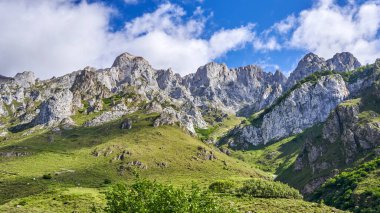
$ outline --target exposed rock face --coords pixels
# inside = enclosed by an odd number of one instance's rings
[[[63,119],[67,118],[72,115],[72,105],[73,95],[70,90],[66,89],[67,90],[59,90],[54,92],[54,95],[47,100],[41,104],[40,111],[36,117],[32,122],[35,125],[43,124],[52,125],[60,123]]]
[[[372,110],[363,112],[361,108],[366,109],[366,103],[359,100],[349,102],[340,104],[330,115],[328,119],[323,125],[320,139],[312,138],[306,142],[294,165],[295,172],[310,169],[311,173],[309,176],[314,178],[305,185],[301,192],[308,194],[312,192],[324,182],[328,178],[336,174],[337,170],[354,162],[361,156],[373,152],[375,148],[380,145],[380,115]],[[375,155],[379,153],[374,152]]]
[[[331,143],[342,142],[341,146],[344,150],[344,160],[346,164],[352,163],[357,155],[364,150],[372,149],[380,145],[380,122],[370,122],[362,124],[359,124],[359,105],[345,106],[344,105],[338,107],[327,122],[323,130],[323,138]],[[372,112],[372,114],[368,115],[375,118],[379,116],[376,112]]]
[[[180,119],[178,114],[173,108],[169,107],[170,108],[165,108],[162,112],[160,116],[160,117],[155,120],[154,125],[156,127],[163,125],[172,125],[179,124],[179,119]]]
[[[60,125],[62,129],[67,130],[73,129],[73,128],[77,126],[75,122],[69,117],[68,118],[64,118],[61,122]]]
[[[326,64],[329,70],[331,70],[340,71],[340,72],[353,70],[361,66],[361,64],[351,53],[347,52],[341,52],[343,53],[338,53],[333,56],[333,58],[326,61]]]
[[[298,64],[296,68],[290,75],[287,82],[287,88],[289,88],[293,86],[296,82],[300,80],[317,71],[318,71],[322,70],[326,68],[326,63],[325,59],[320,57],[315,54],[312,53],[308,53],[308,54],[304,56]]]
[[[230,144],[232,146],[248,144],[256,145],[263,144],[302,132],[305,129],[310,127],[319,122],[325,121],[332,110],[350,94],[343,79],[340,75],[330,75],[328,76],[323,76],[315,83],[308,82],[303,84],[298,88],[293,91],[282,101],[276,106],[269,113],[265,114],[259,126],[249,125],[234,129],[232,133],[235,137]]]
[[[6,110],[2,100],[0,100],[0,117],[5,116],[9,115],[8,114],[7,110]]]
[[[210,63],[199,68],[195,74],[186,77],[186,84],[195,100],[197,105],[204,105],[204,103],[210,103],[217,108],[224,109],[229,112],[235,112],[240,110],[244,107],[249,107],[252,111],[256,111],[272,103],[275,99],[281,95],[282,91],[282,86],[286,78],[279,71],[274,75],[271,73],[267,73],[257,66],[248,66],[229,70],[224,64]]]
[[[334,55],[330,60],[325,61],[325,59],[318,56],[312,53],[307,54],[303,58],[298,64],[295,70],[291,73],[287,82],[286,88],[288,89],[292,87],[296,82],[304,78],[317,71],[332,70],[340,72],[353,70],[361,66],[360,62],[349,52],[341,52],[343,53],[338,53]]]
[[[99,116],[90,121],[86,122],[85,125],[87,127],[94,126],[98,126],[103,124],[120,118],[124,115],[136,111],[136,109],[130,109],[124,104],[119,104],[113,107],[112,107],[111,111],[108,111],[104,112]]]
[[[74,96],[75,103],[78,108],[82,108],[82,104],[81,101],[84,100],[89,100],[94,98],[99,99],[106,98],[104,97],[108,97],[111,95],[108,89],[99,82],[97,80],[96,71],[94,68],[86,67],[85,69],[78,74],[75,78],[73,85],[70,89],[72,92]],[[96,108],[91,111],[95,111],[95,110],[100,107],[98,105]]]
[[[36,78],[33,72],[28,71],[24,71],[26,72],[16,74],[16,76],[14,78],[15,82],[19,85],[26,88],[31,86],[35,84],[36,80]]]

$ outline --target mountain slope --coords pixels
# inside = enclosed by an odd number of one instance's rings
[[[379,87],[376,82],[371,88],[364,90],[361,98],[349,100],[340,104],[331,114],[329,118],[317,131],[317,135],[310,138],[305,144],[292,169],[289,169],[288,173],[278,177],[282,180],[300,188],[305,193],[310,193],[323,183],[328,178],[334,175],[339,171],[335,169],[343,169],[372,158],[379,154],[378,150],[380,138],[380,113],[379,104],[380,100],[379,95]]]
[[[153,127],[153,123],[158,114],[147,114],[138,112],[127,116],[120,120],[95,127],[77,128],[52,132],[41,129],[24,138],[21,133],[13,134],[11,138],[0,145],[1,180],[0,185],[0,211],[9,212],[88,212],[93,211],[102,212],[106,202],[103,193],[111,183],[134,181],[136,175],[163,183],[169,183],[179,187],[186,187],[193,183],[203,188],[217,180],[243,181],[253,178],[260,178],[271,180],[269,175],[242,162],[230,157],[192,137],[176,126],[169,126]],[[305,209],[315,209],[315,211],[338,211],[326,206],[307,202],[302,200],[277,198],[268,199],[247,197],[243,199],[226,194],[220,198],[222,202],[231,203],[241,211],[255,210],[259,212],[269,212],[285,211],[305,211]],[[132,129],[120,129],[125,120],[131,121]]]
[[[0,161],[1,166],[0,201],[3,204],[13,199],[34,196],[51,197],[58,196],[63,190],[79,190],[78,187],[98,191],[105,187],[105,179],[110,182],[131,181],[136,173],[145,178],[180,185],[188,185],[193,181],[201,186],[206,185],[217,179],[241,179],[254,177],[269,178],[265,173],[254,169],[242,162],[237,161],[191,137],[177,127],[166,126],[153,128],[153,121],[157,114],[134,114],[127,117],[134,120],[132,129],[119,129],[121,121],[118,121],[97,127],[76,129],[54,132],[47,132],[35,133],[25,138],[20,135],[1,144],[0,151],[1,156]],[[44,179],[43,176],[49,174],[53,175],[51,179]],[[70,202],[77,203],[73,197]]]

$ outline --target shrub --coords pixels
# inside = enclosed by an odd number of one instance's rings
[[[118,184],[114,186],[106,193],[107,205],[106,211],[112,213],[147,212],[145,213],[166,212],[175,212],[208,213],[237,212],[234,210],[219,204],[209,192],[199,190],[197,187],[192,187],[190,191],[186,191],[183,189],[177,189],[170,185],[164,185],[154,182],[146,180],[137,180],[135,183],[129,186],[124,184]]]
[[[27,203],[25,200],[23,200],[19,202],[18,205],[24,206],[28,204]]]
[[[226,180],[220,180],[222,181],[217,181],[211,184],[210,185],[209,187],[210,191],[218,193],[232,193],[236,187],[236,183],[232,181]]]
[[[249,195],[253,197],[268,198],[288,198],[301,199],[302,197],[298,190],[294,189],[287,185],[279,182],[271,181],[260,179],[251,179],[251,180],[244,182],[243,186],[240,190],[240,193]]]
[[[41,177],[44,179],[52,179],[52,175],[50,174],[45,174]]]
[[[112,181],[111,180],[107,178],[106,180],[105,178],[103,183],[106,184],[111,184]]]

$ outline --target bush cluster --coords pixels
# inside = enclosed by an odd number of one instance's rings
[[[228,180],[219,180],[221,181],[212,182],[214,183],[210,184],[209,189],[210,191],[218,193],[230,193],[234,192],[235,189],[237,184],[235,182]]]
[[[245,182],[244,183],[241,189],[239,190],[241,194],[245,194],[253,197],[268,198],[285,198],[300,199],[303,197],[302,196],[299,192],[299,191],[291,187],[286,184],[280,182],[270,181],[262,179],[252,179]]]
[[[49,173],[50,174],[45,174],[41,177],[44,179],[52,179],[52,175]]]
[[[202,191],[196,187],[192,187],[189,191],[182,189],[177,189],[170,185],[164,185],[154,182],[146,180],[137,180],[135,183],[129,186],[124,184],[119,184],[114,186],[106,193],[107,203],[106,211],[112,213],[132,213],[141,212],[148,213],[171,212],[210,213],[235,212],[235,210],[230,208],[227,206],[219,204],[213,195],[206,191]]]

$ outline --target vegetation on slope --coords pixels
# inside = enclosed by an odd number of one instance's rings
[[[201,191],[198,187],[194,186],[187,191],[182,188],[176,188],[171,185],[164,185],[159,183],[146,180],[138,180],[131,185],[119,184],[112,187],[110,191],[106,193],[107,203],[107,212],[114,213],[127,213],[144,212],[148,213],[171,212],[208,213],[214,213],[237,212],[237,211],[226,205],[222,205],[209,191]]]
[[[210,184],[218,180],[241,182],[254,178],[267,179],[269,185],[270,176],[264,172],[254,168],[243,162],[226,155],[183,132],[180,128],[173,126],[164,126],[155,128],[151,125],[158,114],[145,114],[140,112],[125,116],[133,122],[133,128],[128,130],[119,128],[123,119],[97,127],[79,128],[54,132],[48,132],[44,130],[37,130],[29,136],[22,136],[23,132],[12,135],[9,140],[0,143],[0,153],[7,153],[8,157],[2,154],[0,158],[0,212],[104,212],[107,205],[105,193],[112,184],[123,184],[127,186],[133,185],[136,174],[145,179],[150,181],[154,180],[164,188],[161,192],[168,192],[167,184],[173,185],[173,190],[184,188],[187,198],[191,185],[196,184],[203,193]],[[268,200],[251,196],[247,197],[240,197],[232,193],[224,195],[215,201],[239,211],[252,210],[263,211],[270,207],[277,212],[311,208],[317,211],[328,207],[294,199],[272,198]],[[262,207],[251,206],[252,202]]]
[[[379,158],[363,164],[353,169],[349,169],[326,181],[321,188],[320,188],[313,194],[312,199],[319,202],[323,202],[331,206],[346,210],[357,212],[380,212],[380,158]]]
[[[238,117],[231,115],[232,116],[225,117],[222,121],[216,122],[215,123],[215,119],[212,123],[215,124],[206,129],[196,128],[196,132],[198,135],[199,139],[205,142],[214,142],[220,140],[227,132],[240,123],[243,119],[243,118]]]
[[[237,181],[225,180],[217,181],[211,184],[208,189],[201,189],[196,186],[185,188],[180,188],[145,180],[138,179],[136,182],[130,185],[121,184],[112,187],[111,191],[107,192],[107,208],[109,212],[250,212],[311,212],[340,212],[340,211],[322,204],[312,203],[303,201],[297,191],[286,185],[281,183],[260,179],[252,179],[245,181]]]

